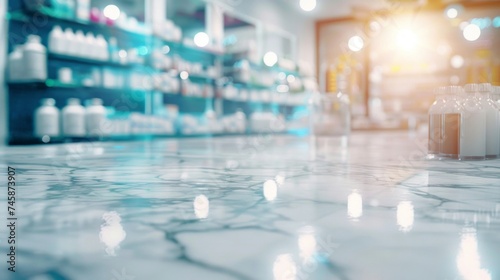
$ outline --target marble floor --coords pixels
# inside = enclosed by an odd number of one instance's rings
[[[346,279],[393,280],[491,280],[500,279],[500,160],[470,162],[425,160],[426,139],[404,133],[355,133],[347,142],[340,139],[315,139],[273,135],[240,137],[159,140],[151,142],[83,143],[77,144],[0,148],[0,182],[4,187],[0,194],[0,237],[0,279],[57,280],[61,279],[110,280],[202,279],[209,280],[252,279],[265,280]],[[8,271],[9,235],[7,206],[8,166],[16,169],[16,273]]]

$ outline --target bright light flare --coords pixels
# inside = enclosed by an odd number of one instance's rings
[[[397,223],[400,227],[400,231],[407,232],[411,230],[413,226],[414,220],[414,207],[411,201],[403,201],[398,204],[397,209]]]
[[[417,34],[413,31],[409,29],[401,29],[397,34],[396,41],[398,48],[403,50],[410,51],[415,49],[418,42],[418,38]]]
[[[356,35],[356,36],[351,37],[348,42],[348,46],[351,51],[357,52],[361,50],[364,46],[364,42],[362,38],[361,37]]]
[[[104,8],[103,13],[105,17],[110,19],[113,20],[117,20],[120,16],[121,12],[119,8],[115,5],[109,5]]]
[[[452,7],[453,8],[448,8],[446,11],[446,16],[451,19],[453,19],[457,17],[458,15],[458,11],[457,9]]]
[[[314,10],[316,6],[316,0],[300,0],[300,5],[301,9],[308,12]]]
[[[194,37],[194,42],[196,46],[201,47],[206,47],[209,43],[210,39],[208,35],[204,32],[198,32]]]
[[[278,61],[278,57],[277,54],[271,51],[270,51],[266,53],[263,58],[264,64],[269,67],[271,67],[275,65]]]
[[[474,24],[468,24],[463,30],[463,34],[464,38],[468,41],[476,41],[481,35],[481,31],[480,27]]]

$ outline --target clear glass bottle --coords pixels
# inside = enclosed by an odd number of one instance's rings
[[[56,137],[60,135],[60,126],[59,122],[60,118],[60,114],[59,109],[54,105],[56,104],[55,100],[51,98],[41,99],[41,106],[35,110],[34,126],[35,128],[34,135],[37,137],[43,137],[45,136]]]
[[[62,113],[62,122],[63,132],[64,136],[71,137],[83,137],[86,135],[85,116],[85,108],[81,104],[79,99],[75,98],[71,98],[67,100],[67,105],[63,108]]]
[[[463,88],[456,86],[450,86],[445,88],[444,97],[444,103],[441,109],[441,126],[439,152],[439,156],[442,158],[447,158],[458,159],[460,152],[460,124],[461,114],[463,110],[461,105]]]
[[[351,120],[350,101],[348,96],[341,92],[336,93],[331,93],[323,94],[319,93],[313,94],[310,100],[311,111],[310,126],[311,135],[322,136],[349,136],[351,128]]]
[[[486,114],[482,105],[481,97],[478,91],[479,85],[477,84],[467,84],[464,88],[466,95],[462,104],[463,108],[463,112],[461,116],[460,143],[460,154],[459,158],[462,160],[481,160],[485,159],[486,153]]]
[[[431,159],[438,158],[440,152],[440,148],[442,140],[442,126],[443,120],[442,116],[444,107],[446,102],[446,87],[440,87],[435,91],[436,97],[434,102],[431,106],[428,111],[429,120],[428,145],[428,158]]]
[[[484,83],[478,85],[478,92],[480,95],[481,103],[486,115],[486,159],[493,159],[497,158],[500,153],[499,147],[498,143],[500,142],[500,116],[498,108],[492,98],[492,93],[493,89],[490,83]]]
[[[499,112],[499,117],[500,115],[500,86],[495,86],[493,89],[493,96],[492,98],[497,107],[497,108]],[[500,157],[500,130],[499,133],[499,153],[498,157]]]

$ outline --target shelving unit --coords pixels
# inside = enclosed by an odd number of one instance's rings
[[[298,106],[277,104],[272,101],[238,101],[225,99],[219,94],[225,85],[220,84],[221,80],[231,81],[235,86],[251,90],[262,90],[275,91],[273,87],[252,82],[236,81],[230,76],[222,75],[222,68],[227,62],[227,56],[220,49],[202,48],[182,42],[171,41],[160,38],[145,28],[143,32],[137,32],[99,23],[64,18],[49,8],[43,8],[30,15],[21,9],[17,2],[7,14],[10,21],[8,46],[9,54],[13,49],[14,45],[24,43],[28,34],[35,33],[41,37],[43,45],[48,46],[49,33],[55,25],[63,27],[102,35],[106,38],[115,37],[119,46],[126,49],[135,48],[144,48],[144,63],[120,63],[109,60],[105,61],[51,52],[47,54],[48,79],[44,81],[32,81],[8,83],[10,113],[9,117],[10,137],[10,145],[23,144],[44,143],[32,135],[33,127],[33,113],[38,106],[39,100],[43,98],[54,98],[58,107],[64,106],[66,99],[73,97],[83,100],[94,98],[102,98],[104,106],[113,107],[117,112],[132,113],[140,113],[147,116],[162,116],[162,111],[167,105],[176,105],[181,114],[201,115],[208,110],[214,110],[221,106],[222,115],[233,114],[238,111],[244,112],[248,118],[252,113],[266,111],[290,117]],[[200,73],[189,73],[188,81],[201,86],[206,85],[213,87],[214,97],[204,97],[183,95],[182,91],[166,93],[154,88],[135,89],[128,86],[117,88],[109,88],[102,85],[92,86],[85,86],[77,79],[71,83],[62,83],[57,78],[57,70],[65,66],[77,72],[87,72],[93,69],[103,70],[108,69],[129,75],[133,73],[143,73],[153,76],[166,71],[154,69],[151,63],[152,50],[168,46],[168,55],[172,57],[177,56],[188,62],[202,63],[203,67],[216,67],[218,75],[208,75]],[[183,137],[178,128],[176,133],[167,136],[148,133],[144,135],[110,136],[101,137],[100,140],[141,139],[153,137]],[[50,139],[51,143],[82,141],[89,138],[78,139],[61,137]],[[278,67],[271,68],[255,64],[251,66],[260,70],[272,72],[280,71]],[[203,136],[229,135],[225,133],[208,133]],[[180,70],[174,78],[181,83]],[[18,32],[22,30],[31,30],[31,32]],[[202,135],[188,135],[189,138]],[[9,4],[17,1],[9,0]]]

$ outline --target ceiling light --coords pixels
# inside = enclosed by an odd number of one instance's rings
[[[119,8],[115,5],[109,5],[104,8],[103,13],[105,17],[110,19],[113,20],[117,20],[120,16],[121,13]]]
[[[200,32],[195,35],[194,40],[195,45],[199,47],[206,47],[209,43],[210,40],[208,35],[204,32]]]
[[[311,11],[315,9],[316,5],[316,0],[300,0],[300,7],[305,11]]]
[[[464,28],[463,33],[464,38],[468,41],[475,41],[479,38],[481,34],[481,30],[480,27],[474,24],[469,24]]]
[[[448,8],[446,11],[446,16],[451,19],[453,19],[457,17],[458,15],[458,10],[455,8]]]
[[[348,46],[351,51],[357,52],[361,50],[364,46],[364,42],[362,38],[359,36],[354,36],[350,38],[348,42]]]
[[[266,53],[263,58],[264,62],[264,63],[266,66],[271,67],[275,65],[278,61],[278,59],[277,54],[271,51],[270,51]]]

